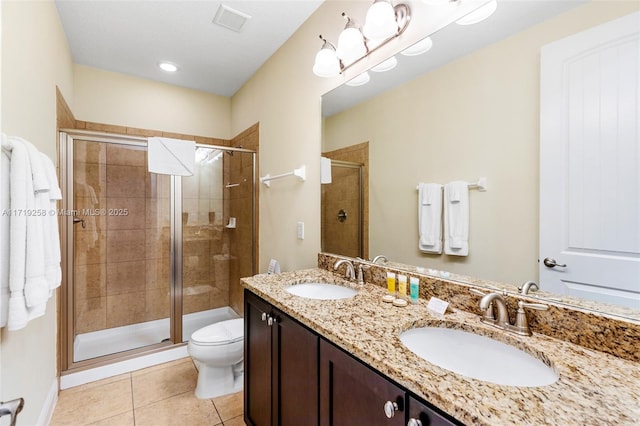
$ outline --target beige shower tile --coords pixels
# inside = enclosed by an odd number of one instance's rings
[[[93,122],[85,121],[85,128],[88,130],[94,130],[100,132],[114,133],[122,135],[122,134],[126,134],[126,127],[122,126],[113,125]]]
[[[76,265],[91,264],[105,263],[106,259],[106,233],[104,232],[85,231],[76,229],[74,232],[74,261]]]
[[[129,293],[107,296],[107,313],[106,320],[108,328],[133,324],[145,321],[145,314],[146,302],[145,291]]]
[[[170,202],[169,198],[146,198],[145,227],[148,228],[160,228],[164,227],[168,228],[170,225]]]
[[[76,265],[74,277],[74,294],[75,300],[83,300],[93,298],[106,296],[106,265],[103,263],[100,264]]]
[[[106,196],[106,165],[103,163],[96,163],[80,162],[76,161],[74,164],[74,182],[73,191],[74,195],[96,199],[103,198]]]
[[[197,377],[197,372],[192,362],[181,362],[169,367],[160,369],[143,374],[132,374],[133,392],[133,399],[135,408],[143,407],[149,404],[174,396],[187,392],[189,397],[196,398],[192,395],[196,385]],[[136,411],[136,418],[139,416]]]
[[[106,288],[108,296],[126,293],[139,292],[144,291],[146,287],[146,261],[133,261],[131,262],[117,262],[107,263],[107,279]]]
[[[242,415],[244,409],[243,392],[239,392],[232,394],[223,396],[211,399],[213,402],[222,420],[225,421]]]
[[[145,197],[146,187],[146,176],[147,174],[146,167],[117,165],[107,164],[106,173],[107,197]]]
[[[147,163],[146,156],[146,147],[140,147],[126,146],[114,144],[107,144],[106,154],[108,164],[146,167]]]
[[[75,321],[76,333],[80,334],[107,328],[106,316],[107,310],[107,302],[106,297],[97,297],[82,300],[76,299],[75,304]]]
[[[107,200],[107,211],[106,222],[108,230],[138,230],[145,228],[146,216],[146,200],[142,198],[116,197],[109,197]]]
[[[95,387],[79,392],[71,392],[61,391],[51,424],[52,426],[71,425],[85,425],[109,418],[122,413],[126,413],[132,411],[132,393],[130,380],[121,380]]]
[[[207,310],[212,308],[209,295],[211,294],[211,292],[189,295],[185,293],[183,296],[183,313],[186,314]]]
[[[106,220],[107,216],[103,214],[101,210],[106,208],[106,198],[102,198],[98,199],[96,204],[96,199],[87,197],[81,197],[76,194],[74,201],[74,208],[77,212],[76,217],[85,221],[83,227],[81,222],[74,224],[74,231],[81,231],[90,232],[97,231],[106,231]]]
[[[146,277],[145,281],[147,290],[152,289],[166,289],[168,292],[169,286],[169,282],[170,262],[169,258],[164,258],[160,259],[146,259]]]
[[[96,163],[105,163],[106,159],[106,143],[84,141],[77,139],[74,142],[74,160],[77,162]]]
[[[169,227],[163,228],[149,228],[145,230],[145,259],[159,259],[168,258],[170,253],[170,240]]]
[[[169,198],[170,194],[170,176],[153,173],[147,173],[145,178],[146,186],[146,198]]]
[[[201,255],[183,255],[183,279],[185,283],[206,282],[210,280],[210,263],[208,253]]]
[[[118,262],[138,260],[145,260],[145,230],[116,230],[107,232],[107,250],[109,262]]]
[[[136,426],[160,426],[164,425],[171,426],[178,424],[185,425],[220,425],[221,421],[213,405],[210,400],[200,400],[195,397],[192,392],[186,392],[140,408],[135,408],[135,422]]]
[[[145,320],[149,321],[157,319],[166,318],[170,317],[170,299],[169,288],[164,289],[146,289],[146,313]]]

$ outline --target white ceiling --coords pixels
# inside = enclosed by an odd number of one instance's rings
[[[228,0],[223,2],[206,0],[195,1],[181,0],[162,1],[56,0],[56,4],[70,48],[74,63],[177,85],[224,96],[232,96],[320,5],[323,0],[298,0],[256,1]],[[221,3],[251,16],[240,33],[211,23]],[[178,73],[170,74],[160,70],[157,64],[164,59],[180,66]]]

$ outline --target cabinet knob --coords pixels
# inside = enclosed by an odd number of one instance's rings
[[[419,420],[412,418],[410,418],[407,423],[407,426],[422,426],[422,422]]]
[[[395,414],[395,413],[398,409],[398,405],[396,402],[388,401],[384,404],[384,411],[387,418],[393,418]]]
[[[262,321],[266,321],[268,316],[267,314],[263,312],[261,315],[261,319]]]
[[[271,326],[277,322],[277,320],[276,318],[269,315],[267,321],[268,325]]]

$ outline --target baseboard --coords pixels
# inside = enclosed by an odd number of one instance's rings
[[[126,360],[74,373],[63,375],[60,379],[60,388],[61,390],[77,386],[110,377],[167,362],[183,358],[188,356],[187,348],[186,344],[181,346],[163,351]]]
[[[53,382],[50,388],[38,418],[37,425],[50,425],[54,411],[58,398],[58,378],[54,378]],[[17,424],[19,422],[19,415]]]

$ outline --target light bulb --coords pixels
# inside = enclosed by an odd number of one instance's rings
[[[470,13],[466,15],[462,18],[456,21],[457,24],[462,25],[471,25],[482,21],[486,19],[494,13],[497,8],[497,0],[492,0],[479,8]]]
[[[320,77],[332,77],[337,76],[340,72],[340,66],[338,58],[335,51],[330,47],[323,47],[316,55],[315,62],[313,68],[314,74]]]
[[[159,67],[164,71],[172,73],[177,71],[178,69],[178,67],[174,64],[169,62],[163,61],[158,64]]]
[[[365,24],[363,27],[363,35],[369,39],[387,39],[398,33],[398,25],[396,21],[395,11],[392,5],[387,0],[377,0],[369,9],[367,12]]]
[[[364,56],[367,52],[363,36],[359,29],[355,27],[346,27],[341,33],[338,40],[338,44],[336,50],[336,55],[346,63],[350,63]]]

